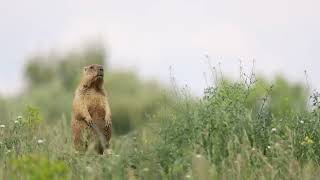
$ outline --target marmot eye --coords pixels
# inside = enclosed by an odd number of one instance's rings
[[[93,69],[93,66],[90,66],[90,69]]]

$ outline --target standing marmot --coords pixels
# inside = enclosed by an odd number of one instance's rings
[[[87,149],[88,145],[94,144],[95,149],[99,154],[103,154],[105,148],[109,148],[109,143],[111,136],[112,121],[111,120],[111,113],[109,105],[108,100],[104,91],[103,86],[103,77],[104,75],[103,66],[95,64],[84,67],[83,75],[80,84],[75,93],[75,96],[73,102],[73,110],[71,126],[72,126],[73,138],[74,143],[76,150],[82,151]]]

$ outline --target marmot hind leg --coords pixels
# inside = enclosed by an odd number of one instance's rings
[[[85,152],[88,146],[86,142],[83,139],[81,131],[79,129],[80,132],[78,132],[74,133],[73,139],[73,143],[76,151],[83,152]]]

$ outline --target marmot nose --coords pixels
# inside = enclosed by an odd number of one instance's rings
[[[105,70],[102,68],[100,68],[99,71],[102,72]]]

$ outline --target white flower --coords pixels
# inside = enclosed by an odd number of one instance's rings
[[[19,123],[19,121],[15,120],[14,122],[15,124]]]
[[[252,151],[255,151],[257,149],[253,148],[252,147]]]
[[[299,122],[302,124],[304,124],[304,121],[302,120]]]
[[[21,120],[22,118],[22,116],[17,116],[17,120]]]
[[[196,157],[197,158],[201,158],[203,156],[201,154],[197,154]]]
[[[143,170],[144,172],[148,172],[149,170],[149,168],[144,168]]]
[[[276,132],[276,128],[272,128],[271,132],[272,130],[272,132]]]
[[[115,154],[115,157],[120,157],[120,155],[119,154]]]
[[[42,144],[46,141],[42,139],[38,139],[37,142],[38,144]]]
[[[9,149],[8,148],[7,153],[10,153],[12,151]]]
[[[191,176],[189,174],[185,176],[187,179],[191,178]]]
[[[271,146],[267,146],[268,149],[271,149]]]
[[[5,128],[5,125],[1,124],[0,127],[1,128]]]
[[[92,172],[94,170],[89,166],[86,167],[86,168],[88,172]]]

